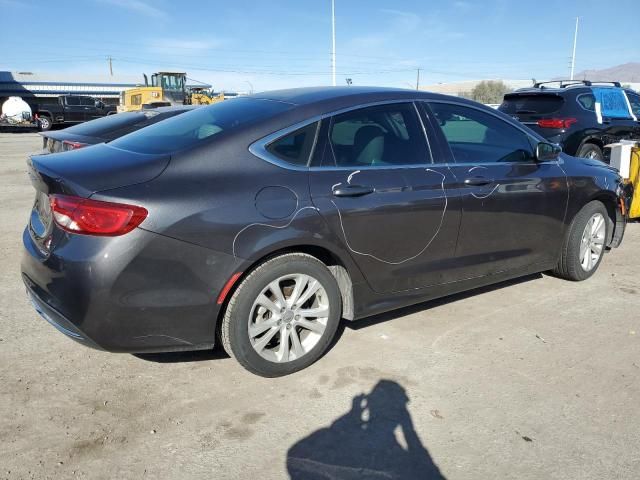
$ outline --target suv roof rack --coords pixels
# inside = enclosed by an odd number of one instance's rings
[[[620,88],[621,86],[620,82],[614,81],[602,81],[580,80],[551,80],[553,81],[539,82],[534,83],[534,88],[545,88],[544,85],[555,83],[559,83],[559,88],[564,88],[578,85],[591,86],[594,84],[611,84],[616,87]]]

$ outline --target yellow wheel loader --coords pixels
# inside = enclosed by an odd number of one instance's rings
[[[207,105],[221,101],[223,101],[225,98],[223,93],[217,94],[212,93],[209,89],[202,87],[191,87],[189,90],[189,96],[190,104],[197,105]]]
[[[118,112],[135,111],[162,106],[183,105],[193,104],[198,105],[206,105],[224,100],[224,94],[214,96],[206,88],[196,87],[188,90],[186,84],[186,72],[159,72],[151,75],[151,83],[149,84],[148,77],[144,74],[145,84],[128,90],[121,93],[120,104],[117,108]]]

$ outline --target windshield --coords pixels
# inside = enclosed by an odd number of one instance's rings
[[[180,74],[157,74],[152,76],[152,86],[160,86],[164,90],[174,90],[181,91],[184,86],[184,75]]]
[[[118,139],[110,144],[114,147],[135,152],[152,154],[176,152],[198,144],[211,137],[223,131],[231,130],[239,126],[268,118],[292,108],[292,105],[281,102],[261,99],[239,98],[222,102],[206,107],[196,109],[184,114],[156,124]]]

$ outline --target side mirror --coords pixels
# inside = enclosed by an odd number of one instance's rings
[[[536,157],[537,161],[543,162],[548,161],[553,161],[557,159],[562,151],[561,145],[544,142],[539,142],[536,147]]]
[[[95,107],[100,109],[104,108],[104,103],[102,101],[98,100],[96,100],[95,103]]]

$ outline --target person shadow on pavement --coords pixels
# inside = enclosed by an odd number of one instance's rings
[[[368,395],[360,394],[353,398],[351,410],[327,427],[314,432],[291,447],[287,455],[287,469],[291,480],[397,480],[446,480],[431,458],[416,432],[407,406],[409,399],[403,387],[391,380],[380,380]]]

